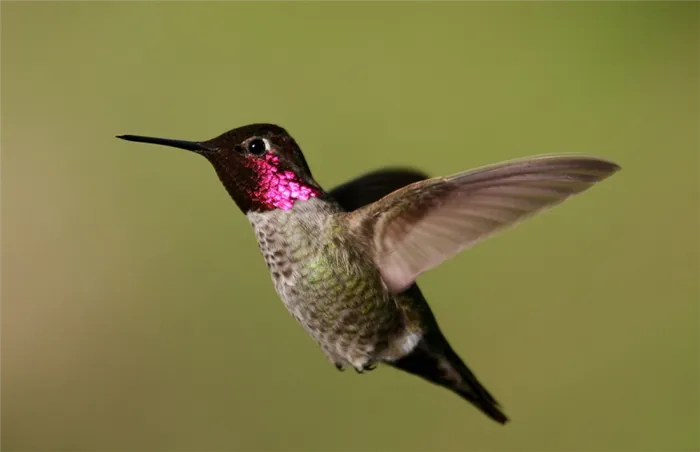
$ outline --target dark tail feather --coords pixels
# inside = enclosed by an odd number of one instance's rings
[[[446,342],[440,352],[433,352],[426,343],[421,342],[410,354],[389,364],[404,371],[417,375],[433,383],[444,387],[453,391],[471,403],[493,420],[501,424],[507,423],[508,419],[500,409],[498,402],[491,395],[479,382],[475,376],[466,366],[459,357]]]

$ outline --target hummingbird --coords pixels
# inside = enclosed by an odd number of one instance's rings
[[[488,237],[590,188],[620,169],[616,164],[596,157],[568,154],[530,157],[461,172],[445,177],[433,177],[408,167],[391,167],[370,171],[327,192],[314,178],[299,145],[284,128],[273,124],[256,123],[235,128],[207,141],[188,141],[123,134],[116,138],[189,150],[208,159],[231,198],[249,220],[270,273],[275,290],[292,316],[299,322],[339,371],[351,367],[361,374],[383,364],[412,374],[455,392],[500,425],[509,421],[499,404],[449,344],[416,281],[418,276]]]

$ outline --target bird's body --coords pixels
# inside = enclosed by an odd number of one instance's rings
[[[228,192],[251,223],[277,292],[292,316],[303,326],[338,370],[351,365],[358,373],[373,369],[376,363],[385,363],[454,391],[499,423],[508,422],[499,405],[449,345],[415,281],[418,275],[494,233],[585,190],[620,169],[615,164],[591,157],[571,156],[538,157],[481,168],[441,178],[431,178],[412,170],[388,169],[369,173],[327,192],[314,179],[296,142],[280,127],[268,124],[255,124],[235,129],[206,142],[189,142],[123,135],[128,140],[162,144],[192,150],[208,158]]]
[[[373,368],[375,363],[382,362],[408,371],[455,390],[500,423],[507,420],[490,394],[485,390],[452,349],[442,334],[424,297],[416,285],[401,293],[393,294],[384,286],[380,273],[374,264],[371,244],[353,231],[351,219],[345,209],[330,195],[295,204],[291,210],[278,209],[266,212],[249,212],[248,216],[278,294],[290,313],[319,345],[330,361],[340,370],[349,365],[360,373]]]
[[[381,276],[373,262],[369,243],[353,235],[346,214],[340,205],[332,199],[315,198],[303,203],[297,203],[292,209],[249,213],[248,217],[256,234],[260,248],[271,273],[276,291],[290,312],[319,344],[331,361],[340,367],[349,365],[361,371],[376,361],[399,358],[403,350],[410,350],[420,336],[421,326],[417,320],[410,317],[409,313],[414,310],[412,299],[401,294],[392,294],[382,287]]]

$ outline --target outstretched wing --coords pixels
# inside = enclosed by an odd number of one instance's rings
[[[349,181],[333,189],[329,193],[346,211],[353,211],[368,204],[375,202],[394,191],[416,182],[423,180],[428,179],[428,175],[413,169],[397,168],[387,168],[370,172]]]
[[[513,225],[526,218],[562,202],[571,196],[582,192],[616,172],[620,167],[613,163],[592,157],[563,155],[536,157],[503,163],[460,173],[447,177],[430,179],[409,185],[349,214],[352,225],[373,237],[374,259],[388,288],[395,292],[400,292],[412,284],[419,275],[496,232]]]

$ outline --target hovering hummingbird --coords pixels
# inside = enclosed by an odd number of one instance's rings
[[[388,168],[367,173],[327,192],[315,181],[299,146],[283,128],[270,124],[253,124],[236,128],[208,141],[186,141],[128,135],[117,138],[187,149],[203,156],[212,164],[227,191],[251,223],[278,294],[290,312],[340,371],[349,365],[359,373],[374,369],[376,363],[384,363],[454,391],[501,425],[508,421],[494,397],[485,389],[448,343],[415,281],[419,275],[496,232],[582,192],[619,170],[616,164],[593,157],[570,155],[543,156],[511,161],[443,177],[430,178],[422,172],[400,168]]]

